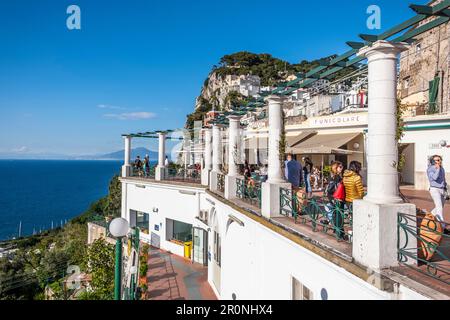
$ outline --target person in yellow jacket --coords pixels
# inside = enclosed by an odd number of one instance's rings
[[[345,170],[343,176],[343,182],[345,189],[345,201],[352,204],[355,199],[362,199],[364,195],[364,190],[362,182],[362,178],[359,173],[361,169],[361,163],[357,161],[352,161],[349,166],[349,170]]]

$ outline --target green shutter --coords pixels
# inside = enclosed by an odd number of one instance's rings
[[[437,103],[437,98],[439,85],[440,79],[439,77],[435,77],[432,81],[429,82],[429,102],[428,113],[432,114],[438,112]]]

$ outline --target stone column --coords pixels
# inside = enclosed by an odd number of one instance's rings
[[[228,143],[228,173],[225,179],[225,195],[224,195],[226,199],[231,199],[236,197],[236,191],[237,187],[236,184],[238,178],[244,178],[239,175],[238,165],[241,163],[241,157],[240,152],[241,152],[239,132],[240,134],[240,117],[236,116],[229,116]]]
[[[355,261],[373,270],[379,270],[397,265],[397,240],[403,247],[405,234],[404,232],[397,233],[397,218],[399,212],[411,215],[411,221],[415,221],[415,205],[403,203],[398,193],[399,184],[396,164],[398,159],[396,135],[396,121],[397,55],[408,48],[407,44],[384,41],[376,41],[373,45],[362,48],[357,55],[368,57],[368,109],[367,166],[367,196],[362,200],[355,200],[353,206],[353,256]],[[417,247],[416,239],[412,235],[408,235],[408,248]]]
[[[155,171],[155,179],[159,181],[164,180],[164,179],[166,175],[167,168],[165,166],[165,147],[166,133],[161,132],[159,133],[158,134],[159,141],[158,158],[158,164]]]
[[[282,106],[282,98],[272,95],[266,98],[268,102],[269,131],[268,148],[268,182],[273,183],[281,183],[285,182],[283,176],[280,160],[279,144],[281,136],[282,130],[283,121]]]
[[[204,134],[204,167],[202,171],[202,185],[208,186],[209,182],[209,175],[212,168],[212,147],[211,142],[212,144],[211,138],[212,140],[211,129],[209,128],[205,128],[204,130],[203,128]]]
[[[281,138],[283,122],[283,118],[282,105],[283,99],[275,95],[271,95],[266,98],[268,102],[268,114],[269,120],[268,124],[269,130],[268,155],[268,180],[262,184],[262,203],[261,214],[267,218],[276,217],[280,216],[280,188],[291,188],[290,184],[284,181],[280,159],[279,143]]]
[[[131,139],[133,139],[129,136],[123,136],[125,144],[124,149],[124,164],[122,167],[122,177],[128,177],[132,175],[132,168],[130,163],[131,151]]]
[[[214,123],[212,130],[212,170],[210,174],[210,189],[216,192],[217,188],[217,174],[221,174],[222,154],[222,146],[221,127],[215,124]]]

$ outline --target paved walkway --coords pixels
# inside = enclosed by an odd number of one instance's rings
[[[430,212],[434,207],[434,204],[431,198],[429,191],[425,190],[415,190],[413,186],[402,186],[401,191],[407,198],[410,202],[415,204],[418,208],[425,209]],[[444,219],[446,222],[450,222],[450,202],[446,201],[444,208]]]
[[[154,248],[150,248],[149,253],[148,265],[149,269],[147,274],[148,286],[147,299],[154,300],[215,300],[217,299],[213,291],[207,281],[207,268],[197,264],[193,264],[189,261],[185,259],[172,254],[165,251]]]

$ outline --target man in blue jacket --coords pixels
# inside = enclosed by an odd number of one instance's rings
[[[285,162],[285,176],[288,182],[290,182],[294,190],[300,188],[302,167],[300,163],[294,159],[293,160],[292,154],[288,154],[287,156],[287,160]]]
[[[438,155],[434,155],[430,160],[430,163],[427,170],[427,174],[430,185],[430,194],[434,202],[435,208],[431,212],[439,221],[444,222],[443,212],[445,201],[445,193],[447,186],[445,175],[445,171],[442,165],[442,157]],[[443,223],[444,232],[448,232],[445,228],[445,223]]]

